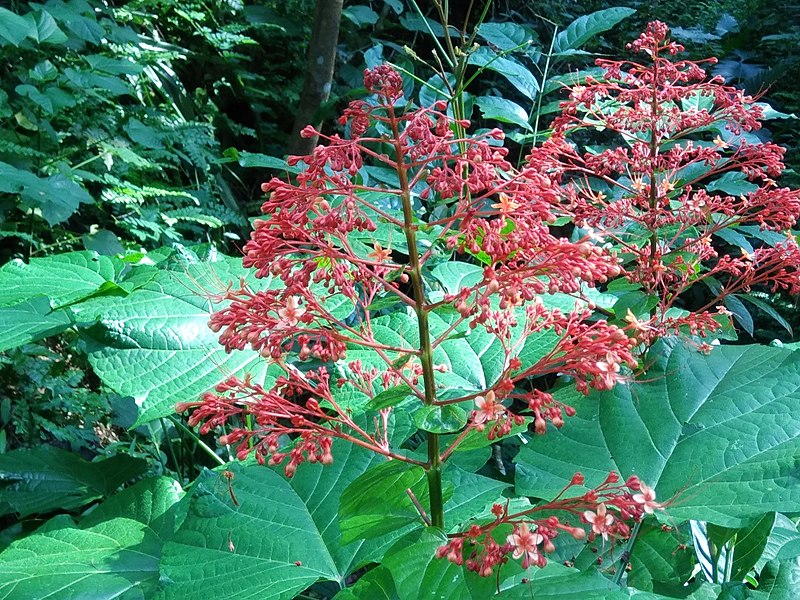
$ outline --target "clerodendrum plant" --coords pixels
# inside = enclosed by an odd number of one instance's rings
[[[674,311],[679,293],[698,280],[726,275],[722,290],[741,289],[759,282],[796,290],[798,249],[793,240],[737,258],[716,256],[709,235],[749,220],[781,232],[792,224],[798,205],[797,193],[777,189],[769,178],[782,169],[775,146],[688,141],[679,132],[699,133],[718,122],[732,130],[755,128],[760,109],[752,100],[718,82],[692,83],[703,73],[696,64],[668,60],[679,48],[665,41],[666,28],[655,22],[632,47],[650,56],[647,65],[607,62],[608,79],[575,89],[551,140],[519,170],[508,164],[501,131],[457,138],[468,123],[450,119],[444,103],[415,109],[403,96],[401,77],[387,65],[364,73],[370,99],[351,103],[341,119],[351,137],[321,136],[328,143],[301,160],[307,165],[294,183],[274,178],[262,187],[269,196],[245,250],[244,265],[283,283],[267,290],[230,289],[218,299],[231,302],[212,316],[211,325],[228,351],[253,347],[285,372],[269,390],[248,379],[231,378],[196,402],[178,406],[203,433],[224,427],[220,443],[236,446],[239,459],[254,453],[260,463],[283,464],[288,477],[305,461],[331,464],[334,437],[362,446],[389,459],[375,469],[376,477],[400,477],[404,469],[423,469],[428,489],[406,491],[422,522],[449,535],[436,554],[486,577],[512,556],[524,566],[543,566],[560,533],[607,542],[630,536],[630,524],[659,508],[654,492],[634,475],[622,483],[614,472],[597,488],[573,495],[584,479],[579,473],[555,499],[533,505],[496,502],[489,517],[446,523],[443,472],[458,452],[513,434],[546,433],[548,422],[559,428],[574,409],[557,401],[542,382],[558,376],[581,392],[610,389],[638,368],[640,355],[656,338],[670,332],[714,333],[729,316],[716,310],[716,297],[695,313]],[[614,324],[595,314],[590,288],[621,277],[656,297],[657,304]],[[697,163],[704,177],[740,169],[760,190],[740,198],[694,190]],[[566,141],[566,134],[588,125],[621,134],[621,146],[597,155],[581,154]],[[553,235],[548,226],[565,214],[597,231],[573,242]],[[414,423],[403,436],[390,423]],[[697,99],[710,98],[714,106],[699,109]],[[594,240],[602,236],[616,243],[599,246]],[[457,360],[471,353],[478,360]]]

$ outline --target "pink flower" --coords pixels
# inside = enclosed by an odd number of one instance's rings
[[[523,568],[527,568],[532,564],[538,564],[540,559],[538,545],[544,541],[543,535],[537,533],[531,532],[526,522],[515,527],[514,531],[511,535],[507,536],[507,543],[514,547],[513,556],[516,560],[524,556],[522,563]]]
[[[656,502],[655,499],[656,495],[654,490],[643,483],[640,483],[640,493],[633,495],[633,500],[637,503],[643,505],[643,510],[648,514],[653,514],[654,510],[662,508],[661,504]]]
[[[288,298],[285,307],[278,310],[278,314],[281,319],[281,324],[288,327],[292,327],[296,325],[299,319],[306,311],[305,307],[300,306],[298,298],[294,296]]]
[[[476,396],[475,401],[476,409],[473,414],[473,422],[479,425],[496,420],[505,412],[505,407],[496,401],[495,393],[490,390],[483,396]]]
[[[607,541],[610,528],[614,521],[613,515],[607,513],[607,509],[604,503],[602,503],[597,506],[597,512],[587,511],[583,512],[583,517],[588,523],[592,525],[592,530],[595,534],[602,535],[603,539]]]

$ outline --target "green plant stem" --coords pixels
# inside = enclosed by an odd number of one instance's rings
[[[424,404],[431,407],[436,399],[435,377],[433,366],[433,354],[422,272],[416,237],[417,226],[414,221],[411,193],[404,158],[404,154],[396,119],[391,106],[389,110],[397,163],[397,172],[400,183],[404,222],[403,228],[409,250],[408,275],[411,280],[415,304],[414,309],[417,317],[420,349],[420,361],[422,369],[424,388]],[[428,450],[428,461],[426,469],[430,500],[430,517],[432,526],[443,528],[444,524],[442,485],[442,466],[439,454],[439,434],[427,432]]]
[[[631,553],[639,533],[641,526],[641,521],[637,521],[634,526],[630,536],[623,551],[622,557],[619,561],[616,572],[612,581],[619,586],[624,575],[630,562]]]
[[[183,477],[182,466],[178,461],[171,437],[169,434],[169,430],[164,418],[159,419],[166,443],[167,451],[169,456],[173,462],[174,466],[174,470],[178,473],[179,477]]]
[[[225,465],[226,463],[223,459],[216,454],[212,448],[211,448],[196,435],[192,430],[182,423],[180,419],[170,416],[170,420],[178,427],[188,434],[202,449],[220,465]]]

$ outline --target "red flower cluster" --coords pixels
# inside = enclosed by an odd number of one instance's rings
[[[611,473],[601,485],[579,496],[560,499],[568,490],[583,483],[583,477],[578,473],[554,500],[520,512],[508,514],[508,505],[495,504],[492,509],[495,520],[482,526],[472,525],[466,532],[449,536],[451,540],[437,549],[436,556],[459,565],[466,564],[467,569],[485,577],[492,575],[496,566],[501,566],[509,560],[509,555],[515,559],[522,559],[521,566],[525,569],[531,566],[545,567],[547,560],[546,555],[555,551],[554,541],[562,531],[579,540],[587,539],[591,542],[598,536],[602,537],[604,544],[612,540],[629,538],[631,532],[626,522],[639,521],[646,515],[662,508],[656,500],[654,491],[634,476],[620,485],[617,473]],[[536,512],[559,511],[572,515],[573,519],[584,526],[574,525],[555,516],[538,519],[533,518]],[[502,543],[496,539],[501,531],[506,530],[510,524],[513,528]],[[590,527],[588,536],[583,526]]]
[[[562,104],[563,115],[555,121],[553,136],[529,156],[529,165],[549,177],[561,201],[578,226],[589,228],[597,240],[614,242],[627,266],[626,278],[659,301],[655,313],[638,323],[640,339],[647,342],[680,329],[701,335],[721,327],[715,305],[726,295],[750,290],[751,286],[762,285],[795,293],[800,292],[800,253],[793,236],[787,234],[784,242],[772,245],[762,242],[756,249],[742,248],[731,253],[718,235],[748,223],[773,232],[788,232],[800,213],[800,192],[779,187],[774,180],[782,171],[784,149],[744,134],[759,129],[765,108],[739,90],[724,85],[720,77],[708,79],[699,63],[672,58],[684,48],[667,39],[668,28],[654,21],[629,48],[647,56],[647,62],[598,60],[597,64],[605,69],[605,78],[572,88],[570,98]],[[674,312],[679,295],[702,280],[721,291],[717,297],[689,315]],[[589,134],[600,129],[615,136],[616,145],[600,152],[580,152],[568,140],[580,131]]]
[[[307,157],[292,157],[290,163],[307,165],[293,183],[274,178],[262,187],[269,195],[245,249],[244,266],[255,268],[257,277],[271,277],[280,283],[256,292],[245,285],[225,292],[229,305],[212,315],[210,325],[228,351],[250,347],[284,368],[287,373],[270,390],[233,378],[189,408],[195,409],[190,422],[207,431],[224,424],[235,428],[223,437],[242,456],[253,450],[260,459],[278,463],[289,455],[288,474],[303,460],[330,461],[330,438],[340,436],[392,457],[381,437],[356,429],[349,413],[335,402],[338,392],[348,386],[369,398],[396,385],[408,385],[411,394],[437,405],[476,401],[474,413],[465,431],[487,429],[491,440],[505,435],[525,420],[500,403],[520,398],[514,387],[521,379],[552,373],[573,375],[580,390],[608,389],[625,376],[620,367],[635,367],[632,351],[637,341],[606,321],[589,321],[592,312],[581,307],[568,314],[546,308],[539,296],[559,292],[580,296],[583,287],[605,282],[621,273],[615,256],[583,240],[576,243],[552,235],[548,228],[561,199],[550,177],[532,168],[517,171],[507,162],[499,130],[475,137],[456,137],[444,104],[403,112],[395,107],[402,95],[402,80],[390,67],[382,66],[365,73],[365,84],[375,97],[352,102],[340,122],[349,125],[352,138],[320,135],[326,142]],[[430,383],[425,381],[421,349],[390,343],[376,334],[372,303],[390,297],[418,315],[453,307],[459,315],[448,331],[431,341],[432,351],[460,326],[481,327],[501,340],[509,369],[477,399],[468,391],[463,398],[438,400]],[[485,265],[482,281],[434,300],[425,297],[425,285],[410,293],[406,284],[429,264],[452,252],[477,256]],[[421,228],[413,207],[434,201],[445,210],[424,226],[437,239],[414,250],[416,264],[393,255],[392,239],[408,243]],[[520,365],[520,338],[549,329],[562,336],[551,352],[533,365]],[[536,419],[536,432],[543,433],[545,420],[562,425],[562,407],[545,393],[524,401]],[[348,365],[332,383],[324,367],[301,375],[291,362],[313,360]],[[380,181],[395,179],[394,185],[368,181],[366,165],[385,169]],[[287,454],[278,448],[284,434],[299,440],[297,448]],[[341,363],[355,347],[372,356],[366,365],[360,359]],[[256,429],[248,432],[242,424],[244,415],[255,416]],[[522,327],[524,336],[511,334]]]

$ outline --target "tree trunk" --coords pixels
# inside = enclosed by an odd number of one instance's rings
[[[335,62],[339,28],[344,0],[317,0],[308,55],[308,67],[291,137],[288,144],[288,153],[294,155],[305,155],[310,153],[317,144],[317,137],[309,138],[301,138],[300,131],[308,125],[320,126],[312,121],[315,113],[329,97]]]

